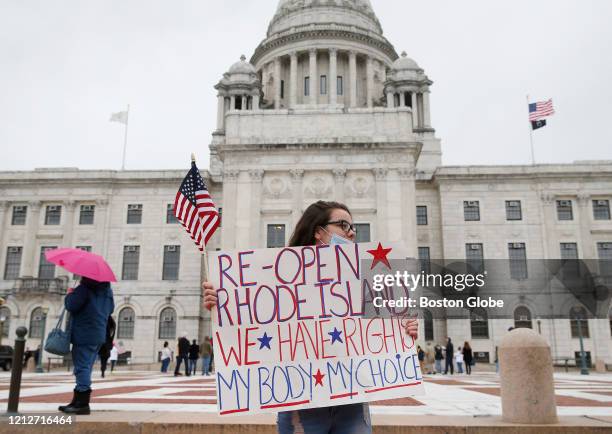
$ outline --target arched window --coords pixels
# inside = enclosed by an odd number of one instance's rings
[[[32,311],[30,319],[29,336],[31,338],[42,338],[43,325],[44,321],[43,312],[41,307],[37,307]]]
[[[532,318],[530,310],[524,306],[518,306],[514,312],[514,328],[533,328],[532,323]]]
[[[165,307],[160,314],[159,329],[159,339],[176,339],[176,311],[171,307]]]
[[[433,318],[432,313],[428,310],[423,310],[424,328],[425,341],[430,341],[434,340],[434,333]]]
[[[579,338],[581,332],[583,338],[589,338],[589,330],[587,313],[583,306],[575,306],[570,309],[569,318],[570,318],[571,336],[573,338]]]
[[[118,317],[117,332],[117,338],[133,339],[134,337],[135,315],[134,310],[130,307],[126,307],[120,310]]]
[[[10,323],[10,317],[11,313],[9,308],[5,306],[0,308],[0,322],[2,330],[2,337],[8,337],[9,335]]]
[[[488,321],[488,316],[486,311],[482,308],[474,308],[470,313],[470,320],[471,332],[472,338],[482,338],[486,339],[489,338]]]

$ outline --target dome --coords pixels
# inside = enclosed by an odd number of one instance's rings
[[[230,74],[255,74],[256,70],[254,66],[246,61],[246,56],[242,55],[239,61],[233,64],[230,68],[228,72]]]
[[[396,71],[413,70],[422,70],[415,61],[407,56],[407,54],[405,51],[401,53],[401,57],[396,60],[392,65],[392,69]]]

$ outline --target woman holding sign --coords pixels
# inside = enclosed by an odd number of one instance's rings
[[[352,404],[283,412],[278,414],[277,426],[279,434],[292,434],[296,433],[315,434],[368,434],[372,432],[370,418],[369,407],[367,403]],[[355,228],[352,221],[352,215],[345,205],[335,202],[318,201],[308,207],[297,224],[288,246],[306,246],[311,245],[353,243],[355,238]],[[217,301],[216,292],[211,282],[203,282],[202,287],[204,291],[204,305],[209,310],[216,306]],[[416,340],[418,331],[417,318],[407,320],[404,331]]]

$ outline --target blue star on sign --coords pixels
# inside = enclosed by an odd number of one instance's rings
[[[343,343],[343,341],[341,337],[340,336],[342,332],[337,330],[336,326],[333,331],[328,333],[332,338],[331,344],[332,342],[332,344],[336,341],[340,341],[338,342]]]
[[[265,332],[263,336],[261,338],[257,338],[260,342],[260,348],[258,349],[264,349],[262,348],[266,347],[269,349],[271,349],[270,342],[272,339],[272,337],[268,337],[267,334],[267,332]]]

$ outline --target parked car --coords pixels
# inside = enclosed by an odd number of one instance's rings
[[[13,357],[13,347],[5,345],[0,345],[0,366],[5,372],[11,369]]]

